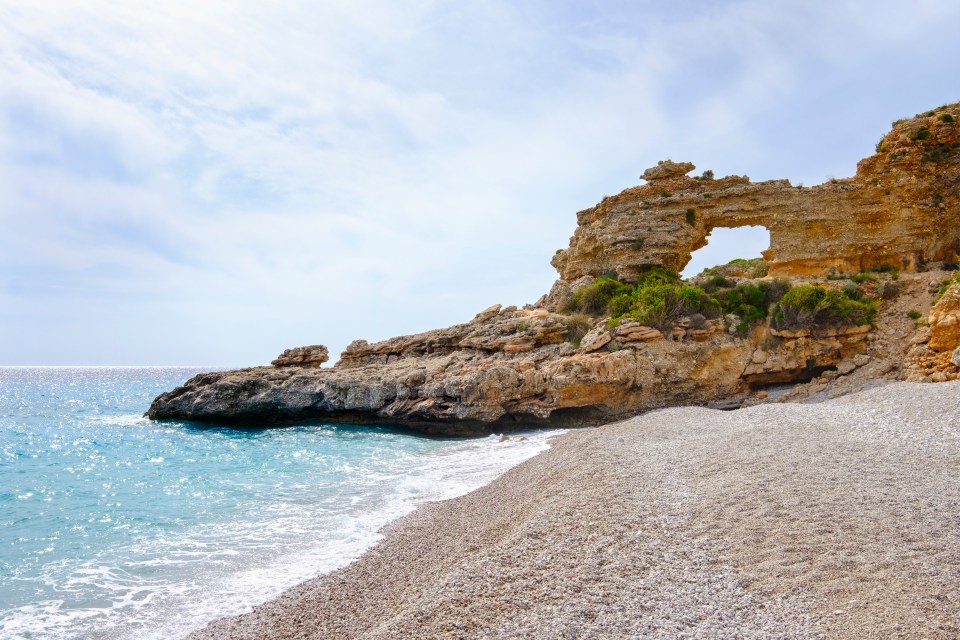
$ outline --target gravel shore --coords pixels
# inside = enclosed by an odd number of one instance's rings
[[[458,499],[426,505],[389,527],[382,542],[346,568],[297,586],[247,615],[219,620],[190,637],[195,639],[230,638],[471,638],[960,638],[960,382],[933,384],[897,383],[817,404],[767,404],[729,413],[693,407],[667,409],[600,428],[571,432],[552,441],[552,449],[522,464],[489,485]]]

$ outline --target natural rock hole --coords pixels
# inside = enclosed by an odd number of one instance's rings
[[[681,274],[684,278],[689,278],[697,275],[707,268],[726,264],[735,259],[751,259],[763,257],[763,253],[770,247],[770,234],[768,228],[761,226],[744,226],[735,228],[721,227],[714,228],[708,235],[706,239],[708,244],[692,253],[690,260]]]

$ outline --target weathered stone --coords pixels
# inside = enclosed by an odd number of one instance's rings
[[[944,315],[931,322],[931,334],[928,344],[929,348],[935,351],[951,351],[957,347],[960,342],[960,318],[955,315]]]
[[[627,322],[617,327],[615,331],[616,339],[620,342],[624,343],[641,342],[656,342],[664,339],[663,335],[658,329],[643,325],[637,322]]]
[[[655,167],[647,168],[640,178],[651,182],[684,176],[696,168],[694,164],[687,162],[676,163],[670,160],[661,160]]]
[[[604,327],[597,327],[588,332],[581,341],[579,351],[585,353],[596,351],[604,347],[611,342],[612,338],[609,331]]]
[[[651,267],[660,266],[679,272],[685,267],[693,251],[705,245],[709,234],[716,227],[765,226],[770,232],[771,245],[764,253],[770,276],[826,275],[830,272],[855,273],[877,267],[894,266],[903,271],[915,271],[923,265],[952,260],[960,249],[960,228],[955,217],[960,205],[960,189],[956,180],[960,163],[960,105],[950,105],[931,115],[926,114],[898,122],[880,144],[880,152],[859,162],[855,176],[807,188],[796,188],[784,179],[755,183],[740,175],[702,181],[684,175],[693,165],[665,162],[643,173],[649,184],[633,187],[577,214],[578,226],[568,249],[558,253],[551,261],[566,282],[614,271],[621,280],[633,281]],[[915,139],[914,133],[924,127],[930,135]],[[940,115],[952,114],[954,122],[942,122]]]
[[[793,339],[807,337],[811,336],[811,331],[807,329],[791,330],[787,330],[785,329],[779,330],[771,328],[770,333],[778,337]]]
[[[319,367],[330,359],[327,347],[323,345],[311,345],[307,346],[287,349],[271,362],[272,365],[278,367],[292,366],[309,367]]]
[[[936,381],[955,379],[960,365],[960,356],[956,355],[960,347],[960,283],[953,281],[939,300],[930,311],[928,317],[929,327],[921,327],[911,341],[911,346],[906,358],[905,366],[908,376]]]
[[[838,375],[847,375],[853,372],[857,367],[855,363],[851,360],[844,360],[838,365],[837,370]]]
[[[472,322],[479,323],[489,320],[497,316],[500,312],[501,308],[501,304],[495,304],[477,314],[474,318]]]

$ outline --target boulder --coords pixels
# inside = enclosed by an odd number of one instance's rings
[[[271,364],[276,367],[286,367],[290,366],[305,367],[319,367],[329,360],[329,353],[327,347],[323,345],[312,345],[287,349],[280,354]]]
[[[646,169],[640,177],[649,182],[684,176],[696,168],[694,164],[687,162],[676,163],[668,159],[659,161],[656,166]]]

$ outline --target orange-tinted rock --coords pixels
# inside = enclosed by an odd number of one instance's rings
[[[930,312],[927,319],[929,326],[920,328],[912,338],[905,365],[906,381],[937,381],[957,379],[960,368],[960,356],[955,355],[960,346],[960,283],[953,282]]]

